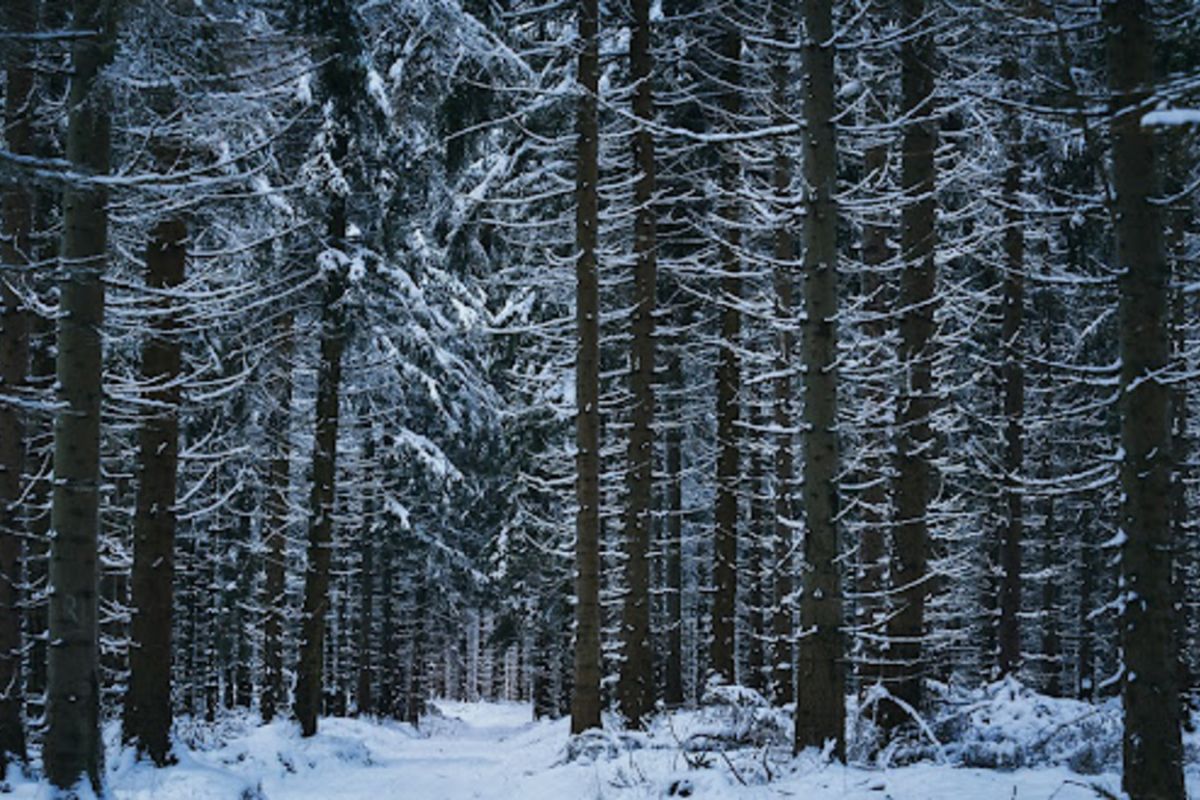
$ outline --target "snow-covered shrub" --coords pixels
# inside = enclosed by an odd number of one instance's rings
[[[701,698],[701,705],[682,741],[684,749],[694,752],[735,748],[790,745],[792,728],[789,714],[784,710],[775,708],[759,693],[744,686],[710,682]]]
[[[1007,769],[1045,765],[1066,766],[1081,774],[1094,774],[1120,766],[1122,724],[1120,703],[1114,699],[1095,704],[1073,699],[1049,697],[1036,692],[1014,678],[1009,678],[972,690],[933,684],[936,700],[932,727],[953,762],[966,766]]]
[[[643,749],[646,745],[646,738],[644,734],[614,729],[591,729],[570,737],[567,743],[564,756],[564,762],[579,761],[583,763],[591,763],[601,760],[613,759],[628,751]]]

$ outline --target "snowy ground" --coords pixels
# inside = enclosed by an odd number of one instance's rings
[[[573,800],[689,797],[702,799],[787,798],[822,800],[1096,800],[1095,785],[1115,794],[1120,780],[1114,775],[1080,776],[1063,767],[1005,771],[957,768],[929,763],[900,768],[870,770],[832,766],[813,757],[792,760],[783,753],[772,763],[757,764],[764,756],[746,752],[729,759],[721,755],[702,766],[690,765],[675,742],[662,741],[667,731],[662,728],[610,754],[566,760],[567,721],[532,723],[528,705],[438,702],[438,711],[420,733],[404,725],[344,719],[323,719],[318,737],[302,741],[292,723],[277,723],[264,727],[232,722],[217,730],[181,728],[192,744],[175,767],[159,771],[132,763],[127,755],[110,750],[109,783],[114,800],[391,800]],[[697,721],[681,714],[671,726],[670,738],[678,740],[681,728],[697,729]],[[14,785],[16,798],[38,797],[38,786],[30,782]],[[1200,798],[1200,773],[1189,774],[1190,796]]]

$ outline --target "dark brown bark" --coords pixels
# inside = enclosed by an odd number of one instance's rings
[[[172,640],[176,522],[175,509],[178,459],[181,344],[175,331],[177,324],[171,292],[182,284],[185,272],[187,224],[178,219],[160,223],[153,232],[146,256],[148,287],[156,292],[155,312],[142,353],[142,377],[146,385],[138,442],[138,486],[134,527],[132,579],[132,619],[129,658],[129,685],[125,700],[122,738],[160,767],[170,762]]]
[[[1115,0],[1102,8],[1108,49],[1109,83],[1113,93],[1113,176],[1120,303],[1122,489],[1124,495],[1121,510],[1123,593],[1120,626],[1123,655],[1122,698],[1125,715],[1123,788],[1132,800],[1183,800],[1186,796],[1183,777],[1172,556],[1173,550],[1170,498],[1173,463],[1170,387],[1159,377],[1170,361],[1168,288],[1171,270],[1164,250],[1162,213],[1153,200],[1160,188],[1153,130],[1141,126],[1141,114],[1153,92],[1155,41],[1151,10],[1145,0]]]
[[[1041,605],[1041,629],[1042,691],[1053,698],[1062,694],[1061,679],[1062,668],[1058,586],[1060,573],[1058,569],[1057,546],[1060,537],[1055,516],[1056,509],[1053,496],[1044,499],[1046,511],[1041,548],[1041,573],[1043,577]]]
[[[26,416],[18,404],[29,391],[30,311],[23,295],[33,287],[28,270],[33,261],[31,235],[34,200],[30,189],[18,183],[3,187],[2,224],[0,231],[0,774],[10,760],[25,761],[26,755],[21,693],[22,619],[19,592],[25,522],[20,501],[25,486],[26,438]],[[34,84],[34,47],[18,40],[10,44],[6,61],[6,88],[4,118],[7,149],[17,155],[33,154]],[[15,33],[29,33],[36,29],[36,8],[32,0],[12,0],[0,16],[4,28]]]
[[[773,237],[774,267],[773,271],[775,336],[773,421],[776,430],[774,446],[774,496],[772,638],[772,700],[778,706],[793,702],[795,691],[794,653],[793,554],[796,511],[794,500],[794,446],[796,422],[793,399],[794,299],[794,264],[797,258],[793,227],[797,224],[791,157],[782,140],[776,146],[772,168],[772,181],[780,218]],[[771,57],[773,124],[782,125],[790,121],[790,101],[791,73],[788,53],[778,49]],[[796,19],[794,0],[780,0],[771,5],[773,27],[777,41],[786,41],[794,34]]]
[[[427,624],[426,617],[426,576],[422,574],[417,578],[418,584],[414,593],[414,605],[411,626],[411,662],[406,690],[405,711],[405,721],[414,726],[418,726],[424,710],[425,698],[427,694],[426,677]],[[447,694],[444,688],[442,694]]]
[[[765,695],[767,687],[766,653],[767,645],[767,614],[766,571],[769,558],[768,549],[772,543],[772,528],[767,517],[773,509],[768,506],[765,479],[766,473],[762,439],[765,423],[763,410],[756,392],[751,391],[750,407],[751,429],[746,435],[748,454],[748,497],[749,513],[747,533],[743,550],[744,559],[743,573],[746,577],[744,599],[746,619],[743,685]]]
[[[42,413],[33,418],[34,428],[28,432],[29,455],[36,455],[36,463],[27,464],[28,471],[35,474],[29,494],[27,551],[25,555],[26,583],[31,601],[28,605],[28,663],[26,693],[28,719],[45,718],[48,677],[49,610],[48,595],[52,484],[53,474],[54,423],[52,414]],[[56,375],[56,321],[49,313],[34,315],[31,324],[31,388],[41,397],[52,397]],[[58,259],[60,246],[59,236],[53,234],[60,210],[60,193],[48,190],[38,191],[35,212],[36,256],[39,263],[52,264]],[[59,127],[43,115],[41,124],[36,127],[36,154],[43,157],[61,157],[63,144]],[[44,30],[65,29],[71,8],[68,0],[41,0],[40,26]],[[38,91],[52,97],[62,97],[67,81],[66,69],[45,78]],[[55,277],[49,270],[36,281],[36,288],[48,308],[54,305]]]
[[[1187,546],[1195,524],[1191,518],[1188,497],[1188,484],[1194,480],[1194,468],[1191,464],[1192,438],[1189,428],[1190,417],[1188,405],[1192,395],[1190,382],[1180,380],[1172,388],[1172,437],[1175,468],[1172,490],[1172,536],[1177,545],[1174,582],[1179,612],[1176,617],[1177,639],[1176,649],[1179,655],[1179,689],[1183,723],[1187,732],[1194,732],[1195,727],[1190,718],[1195,702],[1191,699],[1197,653],[1190,640],[1191,618],[1195,611],[1195,602],[1189,603],[1190,577],[1196,574],[1197,560],[1200,556],[1195,547]],[[1188,293],[1180,280],[1175,280],[1171,298],[1172,312],[1172,355],[1174,359],[1184,358],[1188,348],[1187,333],[1191,310]],[[1167,248],[1173,272],[1182,271],[1187,263],[1186,234],[1190,208],[1176,208],[1172,216]]]
[[[893,560],[894,582],[898,607],[888,624],[890,689],[898,699],[915,709],[921,706],[923,673],[922,646],[926,629],[925,608],[929,585],[927,570],[928,546],[928,508],[933,490],[932,450],[935,442],[930,420],[935,401],[933,383],[933,347],[936,274],[935,261],[935,173],[936,119],[933,106],[935,48],[924,0],[901,0],[901,27],[912,32],[901,43],[901,114],[907,121],[902,144],[902,186],[905,196],[901,219],[902,269],[899,300],[900,332],[899,359],[903,375],[898,405],[896,445],[897,474],[893,489],[896,515]],[[887,702],[881,707],[883,723],[889,728],[911,719],[899,704]]]
[[[47,684],[48,624],[47,604],[45,599],[48,577],[51,479],[52,475],[53,421],[45,414],[34,417],[32,429],[28,431],[27,472],[31,474],[32,485],[29,490],[26,520],[28,538],[25,556],[25,585],[27,589],[27,639],[28,653],[25,688],[26,716],[30,719],[40,719],[45,713],[44,696]],[[55,336],[55,322],[47,316],[33,315],[31,327],[31,371],[29,379],[33,392],[47,397],[55,378],[54,340]],[[53,258],[52,254],[43,253],[42,258]]]
[[[324,655],[333,541],[333,515],[336,495],[337,453],[342,361],[346,338],[346,320],[342,304],[346,278],[340,267],[326,271],[321,305],[320,360],[318,371],[316,410],[316,431],[312,461],[313,484],[311,489],[307,560],[294,710],[304,737],[315,736],[318,716],[321,712],[324,683]],[[345,198],[336,196],[331,202],[328,245],[340,252],[345,246],[347,225]],[[342,142],[334,147],[338,155],[344,155],[346,144]]]
[[[886,381],[883,348],[879,345],[867,356],[871,374],[865,394],[873,420],[864,434],[865,448],[862,496],[862,528],[859,534],[859,553],[856,586],[859,596],[855,620],[861,631],[858,664],[860,686],[867,691],[886,678],[886,653],[882,646],[886,628],[888,605],[885,598],[888,546],[891,520],[887,454],[889,447],[888,406],[893,396]],[[863,288],[866,316],[862,331],[869,341],[882,343],[888,335],[892,288],[886,269],[893,254],[889,239],[894,227],[890,209],[879,209],[864,222],[862,252],[864,265]],[[872,145],[864,155],[864,167],[876,197],[889,192],[889,143],[885,139]],[[888,99],[882,86],[874,86],[870,112],[872,122],[886,122]]]
[[[634,238],[635,272],[630,354],[631,427],[628,444],[625,537],[625,595],[622,617],[622,641],[623,655],[617,691],[621,713],[633,725],[640,726],[653,709],[654,695],[650,621],[650,590],[649,549],[652,526],[652,491],[654,452],[654,414],[655,322],[657,272],[656,211],[653,204],[656,177],[654,139],[648,124],[642,124],[633,133],[635,225]],[[633,100],[633,115],[649,124],[653,118],[650,0],[632,0],[633,28],[630,40],[631,78],[636,82]]]
[[[99,185],[81,182],[64,191],[57,368],[58,398],[62,408],[56,413],[50,580],[47,732],[42,755],[50,784],[67,791],[86,781],[99,791],[102,783],[102,744],[99,727],[98,623],[98,510],[100,417],[102,386],[103,275],[107,259],[107,192]],[[100,71],[111,58],[119,3],[115,0],[74,0],[74,29],[98,33],[73,40],[66,156],[77,171],[86,175],[103,175],[109,171],[110,126],[108,93],[99,81]]]
[[[370,474],[375,468],[375,439],[368,420],[363,453],[364,471],[367,484],[364,488],[363,519],[360,535],[361,560],[359,581],[360,603],[358,627],[358,655],[356,697],[356,709],[359,714],[373,714],[374,657],[376,652],[374,645],[375,603],[374,585],[375,575],[375,541],[376,529],[374,523],[377,501],[375,484]]]
[[[682,634],[683,628],[682,597],[683,577],[683,435],[680,397],[683,391],[683,376],[681,342],[676,342],[668,370],[668,381],[671,387],[672,405],[672,418],[665,435],[666,503],[665,538],[666,560],[665,571],[667,643],[664,700],[668,707],[678,707],[684,703]]]
[[[807,187],[804,276],[805,320],[803,325],[805,421],[806,425],[804,496],[807,526],[804,544],[805,564],[800,622],[805,634],[799,642],[797,707],[795,722],[795,750],[836,742],[835,757],[845,759],[845,663],[840,556],[839,490],[840,456],[837,429],[838,372],[837,367],[838,259],[837,244],[838,212],[835,197],[838,164],[834,126],[835,102],[834,47],[831,0],[804,0],[806,40],[804,51],[806,74],[804,106],[805,175]]]
[[[741,362],[739,352],[741,337],[741,315],[738,306],[742,292],[741,262],[738,250],[740,244],[738,186],[741,172],[736,145],[722,147],[719,174],[720,191],[718,232],[721,238],[718,258],[722,272],[719,283],[720,301],[720,336],[716,375],[717,467],[714,519],[712,625],[710,669],[727,684],[736,682],[736,634],[738,535],[738,497],[740,470],[740,402]],[[719,45],[722,85],[721,106],[733,126],[741,107],[741,35],[733,23],[727,21]]]
[[[394,550],[395,545],[392,537],[383,537],[379,550],[380,591],[379,596],[380,626],[380,637],[381,653],[394,654],[398,652],[396,616],[396,599],[394,595],[394,579],[396,559]],[[398,717],[398,682],[396,678],[400,659],[393,657],[383,662],[379,679],[379,696],[377,705],[378,713],[394,719]]]
[[[1095,619],[1092,613],[1095,606],[1096,576],[1098,569],[1095,546],[1090,540],[1088,532],[1091,528],[1091,515],[1086,509],[1080,518],[1079,530],[1083,532],[1079,547],[1079,565],[1080,569],[1079,582],[1079,612],[1078,627],[1079,633],[1077,698],[1085,700],[1095,700],[1097,687],[1096,676],[1095,639]]]
[[[293,395],[292,365],[291,361],[294,349],[294,316],[290,311],[280,315],[276,321],[277,349],[276,362],[268,384],[271,405],[267,425],[267,437],[272,453],[268,469],[263,528],[264,555],[263,622],[263,673],[260,706],[264,723],[272,720],[285,701],[282,634],[286,605],[287,542],[291,459],[290,436],[290,418]]]
[[[576,488],[577,510],[575,551],[576,637],[574,655],[574,693],[572,699],[572,733],[600,727],[600,690],[601,666],[600,634],[599,471],[600,421],[599,409],[599,301],[597,251],[598,218],[599,140],[597,97],[599,86],[599,62],[598,43],[599,15],[598,0],[579,0],[578,22],[581,45],[578,68],[579,95],[577,116],[576,235],[576,318],[577,340],[576,369]]]
[[[1025,401],[1023,333],[1025,265],[1024,217],[1020,209],[1024,162],[1022,150],[1020,123],[1013,111],[1007,125],[1009,155],[1004,181],[1003,200],[1005,219],[1004,247],[1005,261],[1002,285],[1002,366],[1001,370],[1004,425],[1002,494],[1004,506],[1000,537],[1000,560],[999,615],[997,635],[999,675],[1005,676],[1015,672],[1021,664],[1020,610],[1021,606],[1021,566],[1024,523],[1023,496],[1020,482],[1024,458],[1024,409]],[[1015,88],[1019,80],[1020,68],[1015,58],[1007,58],[1001,66],[1002,78]]]

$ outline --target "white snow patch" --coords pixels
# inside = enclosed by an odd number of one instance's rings
[[[1189,125],[1200,125],[1200,109],[1161,109],[1145,113],[1141,119],[1141,127],[1165,127]]]

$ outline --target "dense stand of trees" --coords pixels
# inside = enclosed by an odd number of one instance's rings
[[[0,11],[4,120],[0,167],[0,757],[37,767],[64,794],[103,782],[102,722],[119,718],[124,742],[159,766],[171,763],[175,717],[294,716],[311,736],[323,714],[372,714],[417,722],[431,695],[529,698],[539,716],[570,715],[575,734],[601,725],[609,708],[632,727],[737,683],[795,712],[795,745],[846,759],[912,733],[944,685],[1018,679],[1050,695],[1124,697],[1126,790],[1134,799],[1183,798],[1181,728],[1200,696],[1200,554],[1195,437],[1197,198],[1200,8],[1187,0],[987,3],[934,0],[585,0],[550,5],[522,0],[212,0],[8,0]],[[869,726],[847,727],[847,696]]]

